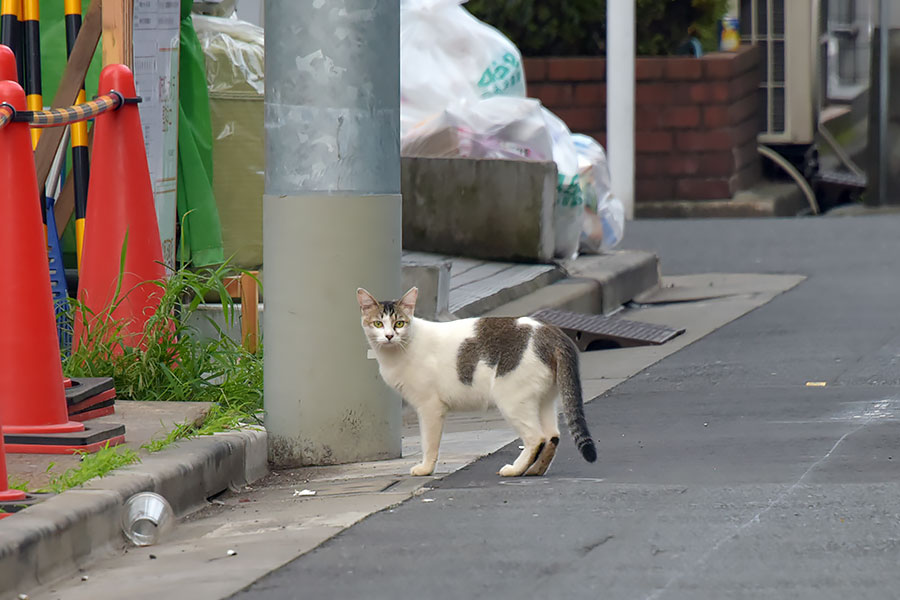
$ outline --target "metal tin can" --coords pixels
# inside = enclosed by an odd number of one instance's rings
[[[740,22],[738,16],[726,16],[721,19],[720,28],[720,51],[731,52],[737,51],[740,45]]]

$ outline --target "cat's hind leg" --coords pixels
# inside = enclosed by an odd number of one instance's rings
[[[542,433],[540,424],[538,403],[529,397],[520,402],[510,402],[508,399],[502,403],[497,404],[500,411],[513,428],[517,431],[523,442],[524,447],[517,459],[511,464],[504,465],[497,473],[502,476],[521,476],[535,461],[545,445],[546,440]]]
[[[553,389],[542,399],[540,407],[540,420],[543,435],[546,441],[535,460],[524,474],[528,476],[536,476],[543,475],[549,467],[555,455],[559,442],[559,435],[558,418],[556,406],[557,391]]]

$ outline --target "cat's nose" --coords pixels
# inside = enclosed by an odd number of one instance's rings
[[[389,341],[394,337],[394,334],[385,334],[386,339]]]

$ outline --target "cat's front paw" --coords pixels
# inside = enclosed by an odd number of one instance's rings
[[[522,474],[516,470],[514,466],[510,464],[506,464],[498,471],[498,475],[505,477],[518,476]]]
[[[432,474],[434,470],[434,465],[428,465],[424,463],[416,465],[410,469],[410,474],[413,476],[427,476]]]

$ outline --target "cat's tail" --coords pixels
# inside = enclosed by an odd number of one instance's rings
[[[559,333],[560,343],[556,349],[557,383],[562,400],[564,415],[576,446],[586,461],[593,462],[597,459],[596,449],[585,419],[579,368],[578,351],[571,339],[560,331]]]

